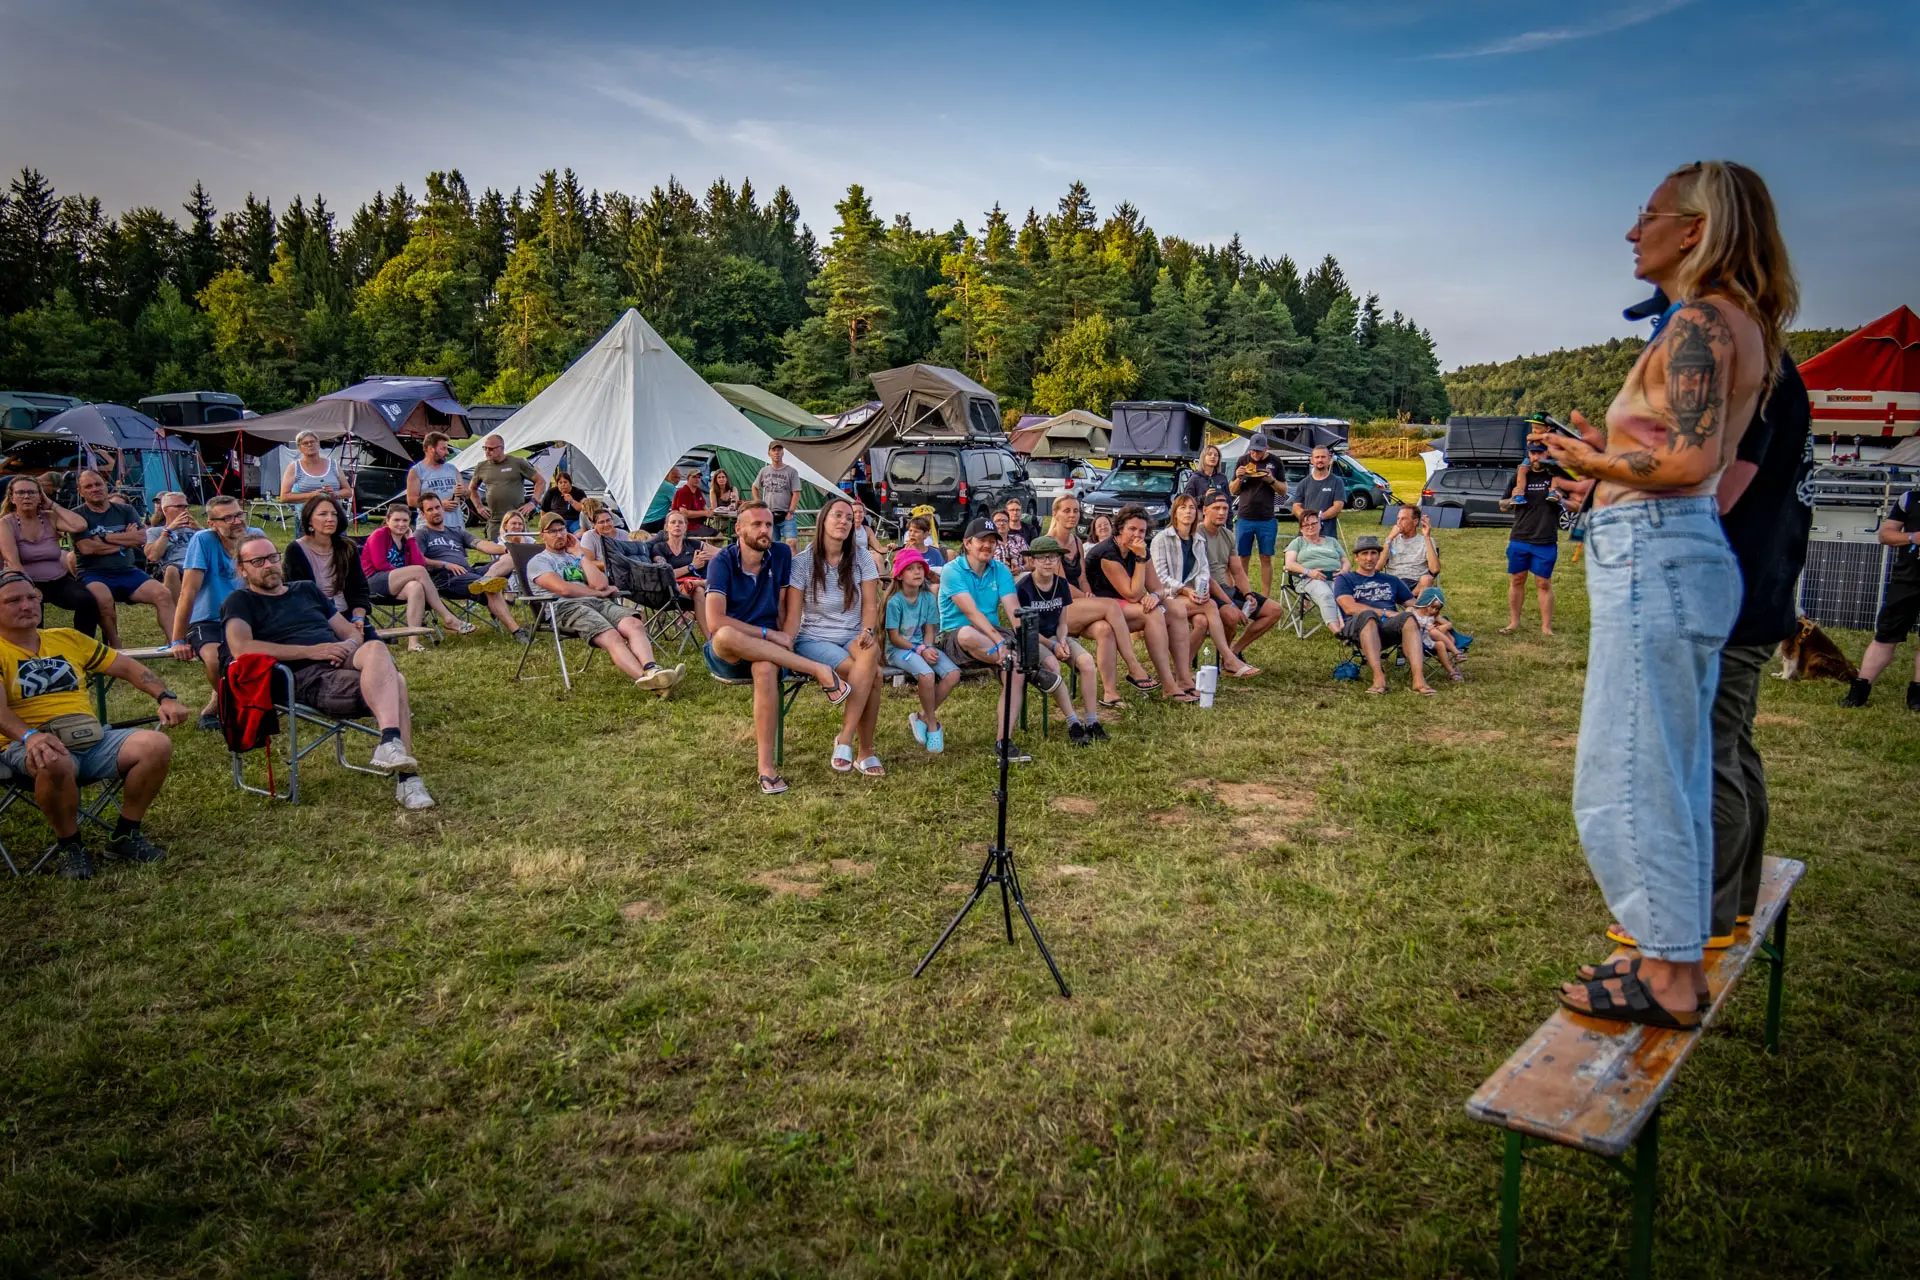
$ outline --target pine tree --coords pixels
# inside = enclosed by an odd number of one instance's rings
[[[810,302],[815,314],[788,335],[787,358],[779,370],[784,384],[798,394],[816,399],[829,395],[847,397],[860,394],[867,374],[886,367],[892,311],[892,269],[885,229],[861,185],[853,184],[836,207],[840,220],[823,255],[823,266],[809,288]]]
[[[203,184],[197,181],[182,208],[189,218],[178,247],[174,278],[177,293],[187,298],[195,296],[222,268],[216,209]]]

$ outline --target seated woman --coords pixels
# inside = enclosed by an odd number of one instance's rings
[[[1156,686],[1134,650],[1122,605],[1114,599],[1091,592],[1084,571],[1085,546],[1078,532],[1082,506],[1077,498],[1067,493],[1056,499],[1050,513],[1047,533],[1061,546],[1062,572],[1073,597],[1063,613],[1062,623],[1069,637],[1085,637],[1094,643],[1100,683],[1100,705],[1111,709],[1124,705],[1117,686],[1118,659],[1123,658],[1135,687],[1150,689]]]
[[[797,655],[832,668],[841,682],[852,688],[842,707],[842,726],[836,737],[830,763],[835,772],[857,771],[873,778],[886,772],[875,751],[875,735],[881,699],[880,676],[881,665],[879,572],[871,557],[854,543],[852,505],[844,494],[829,494],[817,518],[812,542],[794,558],[786,589],[800,595],[801,620],[793,647]]]
[[[360,556],[361,568],[367,579],[371,595],[404,602],[407,627],[422,627],[426,608],[431,607],[447,630],[463,635],[473,633],[475,626],[460,619],[443,601],[431,577],[425,559],[412,535],[412,511],[401,503],[389,508],[384,522],[367,539]],[[407,647],[410,653],[425,649],[419,637],[411,637]]]
[[[741,498],[724,468],[715,465],[712,470],[708,491],[708,518],[717,533],[725,535],[730,532],[734,518],[738,513]]]
[[[587,495],[576,488],[569,473],[564,470],[555,470],[552,482],[541,499],[540,511],[560,514],[567,522],[569,532],[577,532],[580,526],[582,505]]]
[[[303,504],[296,522],[298,536],[286,547],[282,557],[285,582],[312,581],[336,609],[370,632],[371,593],[360,562],[359,548],[343,532],[347,522],[343,505],[329,493],[314,493]]]
[[[48,499],[44,486],[25,474],[9,477],[0,513],[0,559],[6,571],[24,573],[42,593],[43,602],[72,612],[72,628],[90,636],[100,629],[100,612],[96,599],[72,572],[60,543],[61,534],[79,534],[88,527],[85,519]]]
[[[1118,512],[1115,536],[1086,550],[1083,568],[1094,594],[1120,601],[1129,630],[1143,634],[1158,675],[1162,697],[1174,702],[1194,703],[1200,700],[1192,685],[1186,625],[1170,626],[1164,588],[1149,559],[1146,537],[1148,518],[1143,507],[1131,503]],[[1144,690],[1154,686],[1129,677],[1129,682]]]
[[[595,560],[604,570],[611,556],[618,553],[609,549],[608,543],[626,544],[629,540],[619,528],[611,510],[596,498],[588,498],[583,502],[581,511],[582,527],[578,540],[581,556]]]
[[[1337,575],[1350,569],[1352,563],[1338,540],[1326,537],[1321,533],[1322,520],[1317,512],[1303,512],[1300,521],[1300,534],[1285,548],[1285,568],[1294,587],[1319,609],[1323,622],[1330,631],[1338,631],[1345,623],[1334,597],[1332,581]]]
[[[673,573],[684,608],[691,608],[697,625],[702,609],[702,597],[706,588],[705,569],[713,554],[712,547],[690,535],[688,516],[683,511],[669,511],[662,534],[646,546],[646,553],[650,559],[669,568]],[[610,526],[612,517],[609,513],[605,518]]]
[[[1260,669],[1242,660],[1229,643],[1219,609],[1210,592],[1210,572],[1205,550],[1198,540],[1198,502],[1192,493],[1181,493],[1172,500],[1168,525],[1151,540],[1150,556],[1156,575],[1171,589],[1168,601],[1169,627],[1187,627],[1189,653],[1195,653],[1210,634],[1221,666],[1229,675],[1246,678],[1259,674]]]

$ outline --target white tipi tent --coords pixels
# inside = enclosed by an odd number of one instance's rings
[[[770,439],[691,369],[635,310],[629,309],[609,331],[551,384],[496,429],[508,453],[540,444],[565,443],[584,455],[605,478],[614,501],[631,524],[637,525],[667,473],[688,450],[703,446],[728,450],[756,459],[763,458]],[[838,486],[791,454],[787,460],[805,480],[829,492]],[[485,460],[481,441],[477,441],[452,459],[463,472]]]

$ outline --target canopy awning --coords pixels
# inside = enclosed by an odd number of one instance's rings
[[[1897,437],[1914,436],[1920,429],[1920,317],[1904,305],[1852,334],[1799,366],[1809,392],[1813,432],[1818,435]]]

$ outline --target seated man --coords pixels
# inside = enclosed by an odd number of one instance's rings
[[[720,680],[751,681],[759,784],[764,795],[784,794],[789,785],[778,773],[774,758],[782,670],[803,674],[819,682],[832,706],[841,707],[855,691],[829,666],[793,652],[802,610],[801,592],[788,592],[794,558],[792,547],[774,540],[776,521],[767,503],[755,499],[741,506],[736,525],[738,540],[718,553],[708,565],[704,620],[709,638],[702,651],[710,672]]]
[[[1410,666],[1413,690],[1424,695],[1436,692],[1423,678],[1424,655],[1419,624],[1413,613],[1399,608],[1414,598],[1402,580],[1381,570],[1382,546],[1377,536],[1365,535],[1357,539],[1353,553],[1358,568],[1339,574],[1333,581],[1334,596],[1345,618],[1339,634],[1359,647],[1373,673],[1372,694],[1384,694],[1388,688],[1381,661],[1383,648],[1399,647]]]
[[[223,665],[221,609],[227,597],[242,586],[235,566],[239,547],[247,537],[264,537],[263,531],[248,527],[238,498],[217,494],[205,504],[209,528],[197,532],[188,545],[174,619],[172,657],[183,662],[199,657],[205,668],[210,688],[209,699],[200,712],[198,726],[204,730],[218,730],[217,697]]]
[[[312,581],[286,582],[280,554],[267,537],[249,537],[240,544],[237,565],[245,588],[231,593],[220,608],[226,644],[231,655],[264,654],[292,670],[294,700],[338,719],[373,715],[382,737],[372,756],[370,766],[396,777],[395,801],[408,810],[432,809],[434,803],[417,774],[417,762],[411,751],[411,714],[406,683],[385,644],[366,640],[360,627],[343,615]]]
[[[144,547],[146,537],[136,512],[128,505],[110,500],[108,484],[98,472],[90,470],[81,472],[77,488],[82,504],[74,510],[88,526],[72,538],[80,577],[99,605],[103,635],[109,648],[119,644],[116,603],[143,603],[152,607],[163,639],[171,642],[173,600],[163,583],[148,576],[133,563],[132,548]]]
[[[533,589],[561,598],[555,609],[555,622],[563,634],[574,635],[607,652],[617,668],[640,688],[667,693],[685,676],[684,664],[667,670],[656,661],[643,619],[636,610],[617,601],[618,592],[596,562],[581,558],[577,537],[568,531],[565,517],[555,511],[541,516],[540,531],[544,549],[532,557],[527,570]]]
[[[523,631],[504,598],[506,578],[475,572],[467,556],[471,549],[496,558],[506,554],[505,545],[476,538],[464,526],[447,523],[445,501],[435,492],[422,493],[418,503],[421,522],[413,537],[424,559],[430,577],[442,599],[482,600],[492,617],[516,640],[524,640]]]
[[[1404,505],[1398,509],[1393,531],[1387,538],[1383,560],[1384,571],[1402,579],[1417,596],[1433,586],[1440,575],[1440,560],[1436,541],[1432,534],[1430,518],[1414,506]]]
[[[998,556],[1001,538],[996,521],[977,517],[965,527],[963,554],[948,562],[941,570],[940,604],[941,624],[940,649],[959,665],[1000,666],[1015,642],[1011,629],[1017,618],[1019,602],[1015,581],[1006,564]],[[996,732],[1012,723],[1007,717],[1010,698],[1016,707],[1024,692],[1024,676],[1016,669],[1010,681],[1002,681],[994,719]],[[1014,746],[1010,738],[996,741],[996,749],[1006,748],[1010,761],[1025,762],[1032,758]],[[1008,625],[1004,631],[996,622],[1003,617]]]
[[[174,599],[179,599],[182,570],[188,545],[199,529],[192,516],[185,493],[169,491],[156,495],[154,512],[147,532],[144,553],[149,569],[160,571],[162,584]]]
[[[1222,487],[1210,490],[1198,534],[1209,567],[1209,594],[1218,606],[1221,620],[1234,654],[1243,656],[1250,644],[1275,626],[1285,614],[1280,604],[1253,591],[1244,559],[1236,553],[1234,533],[1226,526],[1232,502]]]
[[[0,760],[16,773],[32,778],[34,799],[57,837],[59,875],[72,879],[92,878],[95,867],[79,830],[79,787],[116,775],[125,779],[119,818],[106,852],[125,861],[145,863],[163,859],[166,849],[143,836],[141,822],[165,781],[171,761],[171,742],[163,732],[105,727],[92,717],[84,677],[99,671],[129,682],[158,700],[160,724],[170,727],[185,723],[190,713],[153,672],[96,640],[67,628],[40,629],[42,597],[32,580],[17,572],[0,573],[0,676],[4,681],[5,704],[0,707],[0,732],[8,739]]]

